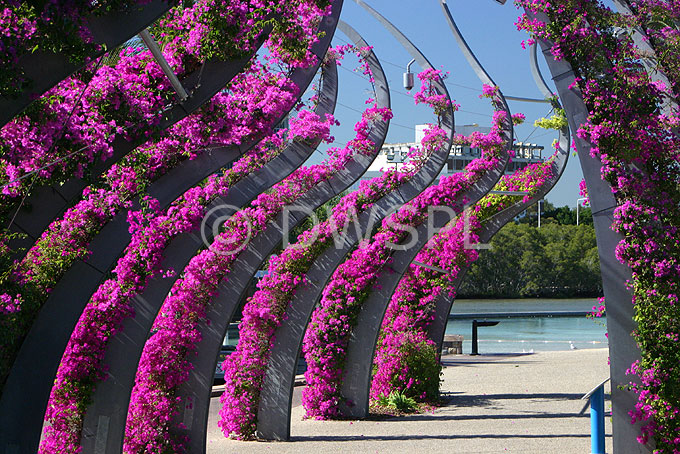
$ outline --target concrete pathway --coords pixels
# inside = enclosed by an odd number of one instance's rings
[[[448,404],[431,413],[379,420],[353,421],[320,421],[302,420],[303,412],[300,402],[301,386],[295,389],[291,442],[241,442],[224,438],[217,427],[219,400],[215,397],[211,403],[207,454],[240,453],[385,453],[389,454],[448,453],[566,453],[582,454],[590,452],[590,431],[589,412],[578,414],[585,402],[579,398],[609,375],[606,349],[592,349],[519,355],[445,356],[442,390]],[[611,452],[611,421],[606,417],[607,452]],[[610,402],[606,400],[606,410],[610,410]],[[607,399],[610,390],[606,387]]]

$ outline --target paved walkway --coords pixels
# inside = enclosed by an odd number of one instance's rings
[[[303,410],[300,404],[300,387],[296,388],[293,404],[292,442],[240,442],[223,438],[216,425],[219,402],[216,397],[211,404],[207,454],[241,453],[390,453],[539,453],[582,454],[590,452],[590,432],[589,412],[578,414],[584,404],[580,397],[609,375],[606,348],[520,355],[446,356],[442,390],[449,404],[431,413],[371,421],[320,421],[302,420]],[[611,423],[606,417],[607,452],[611,452]],[[606,409],[611,409],[607,400]]]

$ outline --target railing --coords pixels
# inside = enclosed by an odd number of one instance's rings
[[[582,317],[592,313],[588,311],[543,311],[539,312],[502,312],[486,313],[482,312],[478,313],[459,313],[449,314],[448,319],[475,319],[498,318],[515,318],[538,317]]]
[[[591,425],[591,454],[605,454],[605,437],[604,414],[604,386],[611,378],[607,378],[581,398],[588,401],[581,410],[580,414],[584,413],[589,404],[590,405]]]

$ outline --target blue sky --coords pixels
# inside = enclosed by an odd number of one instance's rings
[[[489,126],[492,110],[487,99],[479,99],[481,83],[467,63],[460,51],[449,28],[438,0],[405,1],[401,0],[367,0],[367,2],[403,31],[436,67],[450,72],[447,84],[451,97],[462,106],[456,114],[456,123]],[[521,42],[529,37],[523,32],[518,32],[514,23],[520,13],[510,0],[503,7],[492,0],[449,0],[448,4],[462,33],[484,67],[504,93],[508,95],[536,98],[543,98],[532,78],[529,63],[529,51],[522,49]],[[373,48],[382,64],[392,91],[392,104],[394,115],[387,142],[413,142],[415,124],[431,122],[435,119],[427,108],[415,106],[411,95],[407,94],[402,85],[402,75],[411,57],[376,20],[351,0],[345,0],[341,18],[357,29]],[[333,131],[338,142],[343,143],[353,137],[353,126],[359,117],[370,86],[367,81],[352,71],[356,61],[348,58],[339,71],[339,104],[335,113],[342,125]],[[556,133],[534,128],[533,121],[548,114],[548,104],[523,103],[510,101],[512,113],[521,112],[527,116],[527,122],[515,130],[516,139],[540,144],[550,151],[552,141],[557,137]],[[577,159],[572,156],[561,180],[546,198],[557,206],[575,206],[578,196],[578,184],[582,177]],[[333,41],[333,45],[342,44],[348,39],[338,31]],[[538,54],[544,75],[550,84],[549,72]],[[420,69],[414,63],[413,71],[417,73]]]

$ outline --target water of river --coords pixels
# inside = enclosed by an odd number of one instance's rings
[[[494,318],[483,318],[501,322],[495,326],[478,328],[479,353],[498,353],[577,349],[590,348],[604,348],[608,346],[605,334],[606,318],[590,319],[584,316],[564,317],[542,317]],[[527,312],[578,311],[582,312],[591,311],[597,300],[593,299],[547,299],[481,300],[457,300],[452,309],[451,314]],[[446,334],[464,334],[463,353],[471,353],[471,318],[457,319],[450,320],[447,325]]]
[[[568,350],[572,348],[607,348],[605,318],[591,319],[581,316],[575,317],[532,317],[510,318],[486,318],[501,322],[495,327],[479,327],[478,332],[480,353],[497,353],[557,350]],[[540,312],[571,311],[589,312],[596,303],[596,298],[590,299],[529,299],[457,300],[453,306],[451,314],[523,312],[536,313]],[[445,334],[462,334],[464,338],[463,352],[469,354],[471,350],[471,318],[449,320]],[[224,345],[235,346],[238,340],[238,329],[235,323],[230,326]]]
[[[605,318],[589,319],[582,315],[573,317],[523,317],[511,318],[479,317],[478,320],[498,320],[499,324],[492,327],[479,327],[478,332],[479,342],[478,347],[481,354],[527,352],[592,348],[607,348]],[[455,315],[474,314],[486,314],[516,312],[532,313],[573,311],[590,312],[597,301],[593,299],[565,299],[457,300],[453,306],[451,314]],[[471,329],[472,319],[468,318],[448,320],[446,334],[464,334],[463,353],[467,354],[471,353]],[[224,344],[233,349],[238,341],[238,323],[231,323]],[[216,370],[216,379],[222,379],[223,373],[219,365],[227,353],[222,351]],[[296,373],[302,373],[306,369],[302,359]]]

